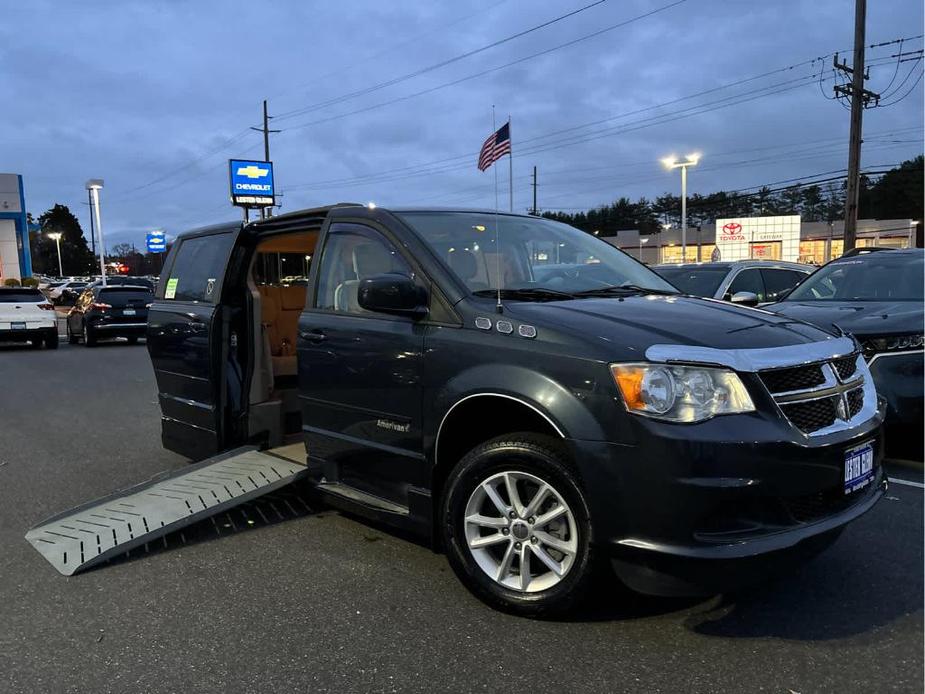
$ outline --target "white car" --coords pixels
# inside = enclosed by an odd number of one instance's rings
[[[62,294],[65,290],[71,290],[79,294],[81,290],[89,284],[89,281],[75,280],[71,280],[57,286],[46,292],[49,300],[54,300],[60,298]]]
[[[37,288],[21,287],[0,287],[0,342],[13,341],[29,341],[33,347],[40,348],[44,344],[47,348],[54,349],[58,347],[58,336],[56,316],[52,305]]]

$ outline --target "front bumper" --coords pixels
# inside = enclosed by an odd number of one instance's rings
[[[889,449],[905,456],[911,455],[921,460],[922,454],[923,422],[925,415],[923,381],[925,374],[925,354],[921,351],[876,354],[868,363],[878,394],[887,401],[886,422]]]
[[[633,417],[636,444],[622,445],[605,442],[571,441],[586,491],[597,546],[610,554],[619,577],[636,591],[661,595],[704,594],[721,591],[773,572],[817,552],[832,541],[846,524],[868,511],[882,495],[885,488],[883,466],[882,406],[873,418],[853,429],[815,438],[795,439],[790,427],[756,413],[715,418],[697,425],[684,426]],[[850,495],[844,495],[844,451],[867,442],[874,444],[874,479],[864,489]]]

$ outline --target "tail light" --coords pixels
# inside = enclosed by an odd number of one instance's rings
[[[112,308],[113,307],[109,304],[105,303],[100,303],[96,302],[91,304],[91,307],[97,309],[104,310]]]
[[[48,303],[40,303],[39,305],[38,303],[38,308],[44,310],[54,310],[54,306],[52,304]]]

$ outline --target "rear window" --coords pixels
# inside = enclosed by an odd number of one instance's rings
[[[235,239],[235,233],[221,233],[185,239],[181,243],[167,279],[162,278],[163,298],[167,300],[217,302],[219,286],[224,275],[228,258]]]
[[[14,303],[18,302],[23,303],[37,302],[44,301],[44,297],[38,289],[20,288],[14,289],[0,289],[0,303]]]
[[[153,292],[143,288],[119,287],[117,288],[102,288],[99,293],[99,300],[114,306],[121,306],[133,304],[147,304],[153,300]]]

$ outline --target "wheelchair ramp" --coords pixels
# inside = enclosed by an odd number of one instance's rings
[[[146,482],[81,506],[48,519],[27,532],[25,539],[63,575],[70,575],[105,561],[181,528],[287,485],[306,474],[306,467],[289,459],[251,448],[240,448],[191,466],[159,475]]]

